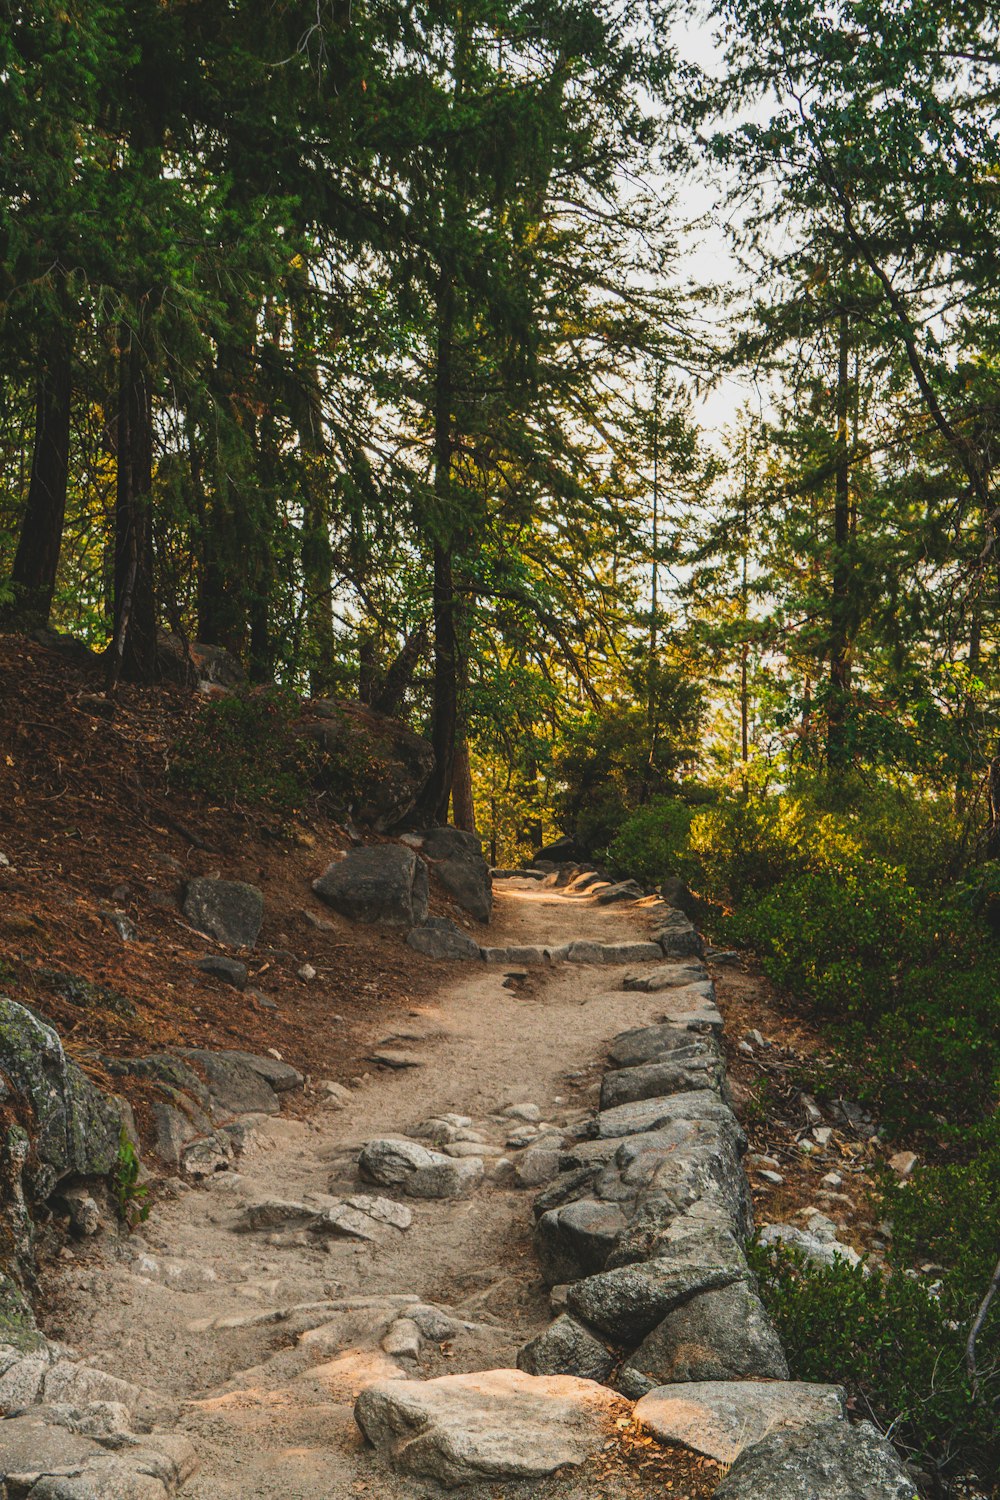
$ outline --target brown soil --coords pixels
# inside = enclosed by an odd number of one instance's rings
[[[205,702],[195,693],[175,688],[122,688],[112,720],[101,712],[100,675],[22,637],[0,637],[0,851],[10,863],[0,866],[0,990],[33,1006],[58,1026],[70,1054],[98,1081],[109,1082],[102,1058],[139,1055],[171,1044],[275,1050],[312,1079],[345,1079],[361,1070],[372,1027],[400,1015],[434,987],[443,967],[388,939],[356,930],[320,905],[309,883],[351,839],[317,804],[293,815],[215,806],[171,788],[166,774],[169,748]],[[249,961],[251,984],[278,1005],[275,1011],[193,969],[194,962],[217,945],[191,929],[180,914],[179,899],[185,878],[205,874],[250,881],[263,887],[266,903],[263,930]],[[114,995],[76,1004],[53,992],[46,969],[107,987]],[[123,909],[138,928],[137,941],[124,944],[101,913]],[[136,1081],[115,1082],[136,1107],[142,1124],[145,1087]],[[306,961],[318,971],[314,981],[298,979],[297,971]],[[432,907],[463,920],[437,892]],[[307,921],[306,910],[334,924],[330,932]]]

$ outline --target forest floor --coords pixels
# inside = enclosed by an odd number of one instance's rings
[[[299,1500],[370,1493],[391,1499],[429,1494],[418,1482],[389,1477],[363,1443],[351,1417],[354,1393],[389,1359],[380,1348],[379,1313],[343,1314],[335,1331],[309,1328],[309,1315],[267,1321],[295,1304],[412,1294],[444,1306],[466,1327],[421,1359],[422,1376],[511,1365],[518,1347],[548,1323],[549,1307],[530,1240],[532,1194],[491,1180],[469,1201],[415,1203],[413,1227],[372,1246],[287,1232],[238,1234],[233,1226],[249,1202],[345,1189],[360,1145],[374,1135],[402,1133],[442,1110],[463,1113],[499,1152],[510,1128],[492,1117],[508,1103],[535,1102],[549,1121],[568,1124],[594,1106],[607,1043],[617,1031],[655,1016],[658,996],[622,992],[620,970],[566,965],[505,982],[504,970],[436,962],[338,918],[315,901],[309,883],[353,835],[314,807],[283,817],[209,805],[169,786],[169,748],[199,708],[197,695],[177,689],[124,690],[112,720],[100,709],[98,676],[88,665],[21,638],[0,639],[0,991],[37,1006],[59,1028],[69,1053],[99,1082],[109,1084],[106,1060],[183,1044],[277,1053],[307,1076],[304,1091],[283,1097],[284,1114],[259,1126],[257,1152],[199,1187],[162,1173],[153,1187],[151,1218],[131,1238],[108,1231],[87,1244],[63,1248],[44,1270],[40,1312],[47,1334],[71,1342],[88,1361],[150,1387],[178,1406],[204,1466],[185,1492],[197,1500]],[[867,1195],[875,1148],[840,1130],[820,1152],[803,1153],[802,1070],[823,1059],[819,1035],[744,961],[714,966],[735,1104],[756,1154],[778,1164],[783,1183],[770,1185],[748,1158],[759,1221],[797,1220],[802,1209],[820,1207],[859,1250],[878,1246]],[[698,1497],[712,1492],[718,1473],[689,1454],[658,1449],[629,1431],[583,1470],[528,1486],[487,1486],[484,1496]],[[265,924],[250,963],[252,984],[268,1003],[205,978],[193,966],[213,945],[183,922],[177,898],[184,879],[203,874],[253,881],[265,890]],[[645,936],[641,909],[600,908],[587,898],[501,891],[489,937],[492,944]],[[390,1040],[417,1064],[402,1071],[378,1068],[369,1055]],[[352,1083],[354,1099],[344,1111],[324,1102],[323,1080]],[[144,1083],[127,1081],[141,1130],[146,1122]],[[476,930],[436,889],[431,908]],[[108,919],[123,911],[137,930],[125,943]],[[820,1181],[833,1169],[844,1179],[834,1195]]]
[[[274,1197],[300,1200],[309,1194],[358,1190],[353,1163],[368,1138],[407,1131],[429,1117],[452,1111],[469,1117],[488,1143],[501,1150],[514,1122],[497,1116],[508,1104],[537,1103],[546,1121],[569,1125],[594,1108],[607,1042],[618,1030],[652,1021],[662,1011],[662,997],[621,991],[622,969],[562,964],[510,985],[502,967],[454,966],[443,971],[438,989],[410,1007],[404,1025],[384,1024],[371,1035],[411,1054],[414,1067],[373,1072],[345,1109],[319,1108],[305,1118],[280,1117],[261,1125],[259,1150],[234,1173],[220,1173],[200,1188],[180,1184],[130,1240],[78,1249],[51,1271],[46,1287],[47,1333],[66,1339],[91,1362],[181,1404],[180,1424],[201,1454],[202,1469],[185,1490],[192,1500],[303,1500],[367,1494],[401,1499],[440,1493],[434,1485],[389,1474],[365,1444],[353,1421],[353,1401],[363,1383],[398,1369],[380,1348],[385,1306],[325,1311],[318,1329],[308,1315],[266,1319],[311,1302],[412,1295],[445,1309],[461,1326],[457,1334],[422,1350],[419,1377],[513,1366],[518,1347],[545,1327],[551,1315],[530,1238],[532,1195],[489,1173],[481,1191],[461,1202],[412,1202],[413,1226],[372,1245],[293,1232],[238,1232],[246,1205]],[[660,1449],[630,1432],[583,1468],[530,1484],[486,1483],[481,1496],[616,1497],[709,1495],[719,1480],[715,1466],[686,1452]],[[621,941],[644,936],[641,917],[579,899],[534,892],[500,894],[494,927],[497,943],[563,942],[574,938]]]

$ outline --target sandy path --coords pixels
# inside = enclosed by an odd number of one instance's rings
[[[490,1143],[502,1148],[512,1126],[490,1116],[513,1102],[535,1102],[546,1121],[569,1126],[593,1105],[605,1043],[620,1029],[652,1020],[658,1013],[658,997],[620,991],[621,969],[562,964],[552,971],[536,970],[517,991],[504,986],[504,969],[442,964],[441,992],[391,1032],[372,1034],[373,1046],[390,1036],[420,1064],[400,1072],[375,1068],[344,1111],[321,1107],[307,1121],[279,1118],[262,1125],[260,1148],[230,1172],[159,1203],[141,1233],[119,1251],[97,1245],[61,1273],[51,1327],[89,1360],[180,1403],[179,1425],[199,1450],[203,1467],[183,1492],[193,1500],[323,1500],[362,1493],[394,1500],[431,1493],[425,1484],[387,1474],[363,1445],[352,1418],[353,1397],[365,1380],[389,1366],[379,1344],[386,1325],[385,1307],[353,1309],[313,1317],[227,1328],[206,1326],[222,1318],[243,1319],[321,1300],[411,1294],[446,1307],[469,1325],[442,1346],[425,1345],[406,1373],[424,1375],[513,1364],[517,1347],[544,1326],[550,1316],[530,1242],[532,1194],[491,1180],[462,1202],[412,1202],[413,1224],[405,1234],[390,1229],[377,1245],[284,1232],[235,1233],[234,1225],[248,1202],[326,1192],[350,1190],[350,1161],[369,1137],[405,1132],[429,1116],[450,1111],[468,1115]],[[596,907],[591,900],[509,887],[499,889],[492,943],[554,943],[578,937],[617,942],[646,935],[641,912]]]

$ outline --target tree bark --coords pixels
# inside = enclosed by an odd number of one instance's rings
[[[68,330],[61,327],[41,342],[36,397],[36,418],[29,487],[11,577],[15,599],[6,614],[8,622],[24,628],[44,627],[48,623],[60,556],[68,480],[72,378],[72,346]]]
[[[157,618],[154,592],[153,543],[151,517],[152,463],[152,397],[148,363],[142,346],[141,331],[123,325],[120,336],[114,565],[114,635],[108,670],[108,687],[112,691],[120,678],[147,684],[158,679]]]
[[[453,821],[457,828],[473,833],[477,833],[469,748],[466,736],[463,731],[457,739],[452,786],[452,799]]]
[[[850,393],[849,368],[850,334],[848,312],[842,309],[839,317],[836,416],[837,425],[834,514],[834,548],[831,595],[829,673],[830,693],[827,722],[827,764],[832,771],[842,768],[849,756],[849,720],[852,679],[852,592],[853,574],[851,552],[852,533],[851,518],[849,429]]]
[[[417,666],[426,654],[429,643],[429,630],[426,622],[422,621],[407,637],[402,647],[387,671],[380,690],[370,705],[377,711],[390,716],[397,716],[402,708],[405,694],[413,679]]]

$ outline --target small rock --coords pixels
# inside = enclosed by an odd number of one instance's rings
[[[773,1186],[779,1186],[784,1184],[785,1179],[780,1173],[767,1169],[758,1171],[758,1175],[761,1180]]]
[[[366,1060],[393,1070],[405,1070],[422,1066],[421,1060],[409,1053],[393,1049],[379,1049],[367,1056]]]
[[[421,1331],[417,1323],[408,1316],[397,1319],[390,1327],[380,1342],[383,1350],[389,1357],[416,1359],[419,1355]]]
[[[821,1178],[821,1182],[824,1187],[833,1190],[839,1190],[843,1184],[843,1179],[839,1173],[831,1172],[826,1174]]]
[[[340,1107],[345,1107],[353,1100],[353,1095],[350,1089],[340,1083],[330,1080],[322,1080],[318,1085],[318,1089],[325,1097],[327,1101]]]
[[[297,969],[297,976],[304,981],[313,981],[317,976],[317,972],[311,963],[305,962]]]
[[[520,1188],[527,1188],[541,1186],[551,1181],[559,1174],[561,1155],[560,1150],[549,1150],[537,1147],[531,1147],[520,1157],[515,1167],[515,1181]],[[553,1373],[538,1370],[532,1373]],[[578,1371],[567,1371],[564,1373],[582,1373]]]
[[[517,1354],[518,1368],[532,1375],[565,1374],[604,1383],[616,1364],[616,1357],[597,1335],[569,1314],[562,1314],[544,1332],[523,1346]]]
[[[823,1124],[823,1114],[813,1098],[804,1092],[799,1095],[799,1101],[809,1125],[814,1126]]]
[[[504,1116],[530,1123],[535,1123],[541,1120],[541,1110],[536,1104],[530,1103],[515,1104],[506,1107],[503,1111]]]
[[[889,1158],[889,1166],[897,1176],[903,1179],[910,1177],[918,1161],[917,1155],[911,1151],[901,1151],[896,1153]]]
[[[242,991],[247,984],[248,974],[247,966],[239,961],[221,955],[209,954],[198,960],[197,967],[200,971],[219,979],[224,983]]]
[[[831,1127],[825,1126],[814,1127],[812,1134],[813,1138],[820,1147],[825,1149],[829,1144],[833,1133]]]
[[[197,878],[187,882],[182,911],[192,926],[230,947],[253,947],[257,940],[264,913],[264,898],[261,889],[243,882],[234,882],[211,878]]]
[[[777,1159],[771,1156],[755,1152],[747,1152],[744,1158],[745,1166],[752,1168],[767,1168],[774,1172],[779,1169],[780,1163]]]

